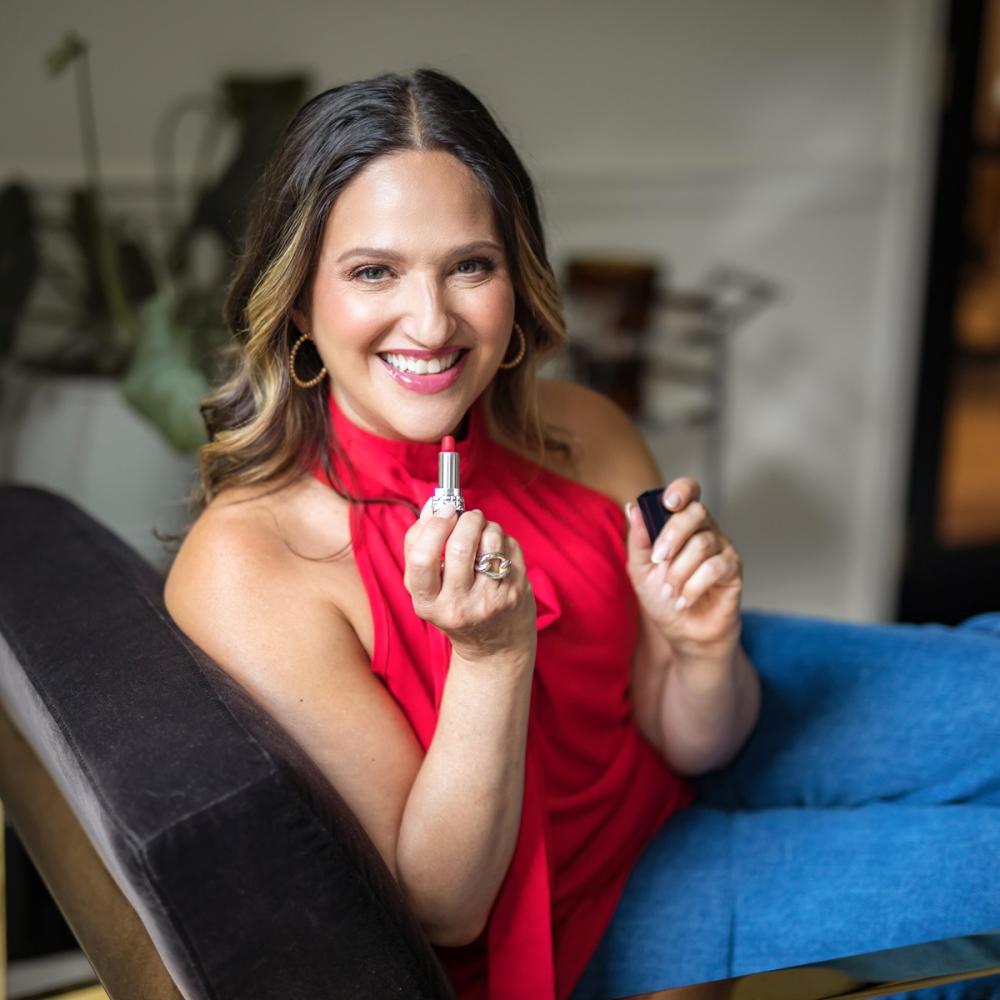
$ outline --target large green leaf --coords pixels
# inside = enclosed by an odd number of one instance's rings
[[[208,392],[209,384],[203,372],[191,359],[190,335],[175,325],[173,295],[165,290],[143,301],[138,310],[138,325],[136,349],[122,382],[123,396],[134,408],[154,423],[177,450],[183,452],[193,451],[206,440],[204,425],[198,405]]]

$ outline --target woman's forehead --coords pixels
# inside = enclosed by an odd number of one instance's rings
[[[325,241],[337,252],[334,244],[343,243],[344,251],[359,242],[374,246],[394,246],[400,243],[415,242],[424,247],[430,242],[440,243],[440,249],[447,250],[454,244],[497,237],[492,203],[473,172],[453,155],[440,151],[407,151],[376,158],[347,184],[334,203],[326,223]]]

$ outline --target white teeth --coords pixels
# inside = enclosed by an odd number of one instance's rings
[[[423,375],[441,372],[453,366],[458,359],[460,352],[455,352],[441,358],[434,358],[429,361],[392,353],[380,355],[391,365],[398,370],[410,373]]]

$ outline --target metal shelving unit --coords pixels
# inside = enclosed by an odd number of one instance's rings
[[[689,290],[664,290],[657,295],[650,328],[633,332],[612,328],[599,313],[582,314],[587,304],[568,302],[567,315],[571,332],[570,377],[614,397],[620,386],[637,378],[639,389],[635,406],[626,405],[637,425],[649,438],[679,430],[703,428],[706,433],[704,496],[711,497],[715,515],[721,515],[722,462],[725,454],[730,355],[733,335],[779,296],[778,286],[769,280],[729,266],[713,269],[699,285]],[[627,402],[631,402],[632,390],[626,393]]]

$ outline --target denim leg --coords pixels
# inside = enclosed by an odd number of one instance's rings
[[[1000,612],[977,616],[959,626],[854,624],[787,614],[744,612],[742,642],[763,680],[761,720],[745,746],[727,768],[693,780],[700,801],[668,820],[636,865],[606,935],[573,995],[573,1000],[596,1000],[1000,928],[1000,636]],[[982,981],[914,992],[911,1000],[1000,996],[995,977]]]
[[[744,611],[742,642],[762,678],[762,707],[758,726],[734,760],[725,769],[694,779],[699,801],[726,809],[795,806],[856,806],[880,800],[920,804],[973,802],[1000,806],[1000,612],[977,616],[957,628],[938,624],[857,624],[786,614]]]
[[[640,857],[601,944],[572,995],[572,1000],[600,1000],[794,965],[807,964],[1000,928],[1000,808],[975,805],[931,806],[875,803],[852,809],[790,808],[728,813],[696,803],[670,818]],[[989,984],[968,984],[914,992],[914,999],[992,996]]]
[[[730,860],[732,816],[722,811],[694,804],[672,815],[650,842],[631,873],[612,920],[596,952],[572,994],[572,1000],[603,1000],[681,984],[726,978],[731,961],[732,871]]]
[[[779,809],[735,814],[732,829],[736,888],[732,974],[807,963],[959,936],[1000,930],[1000,809],[976,805],[923,806],[892,803],[874,803],[853,809]]]
[[[994,612],[985,612],[978,614],[966,619],[957,626],[957,628],[982,630],[993,634],[1000,639],[1000,611]]]

